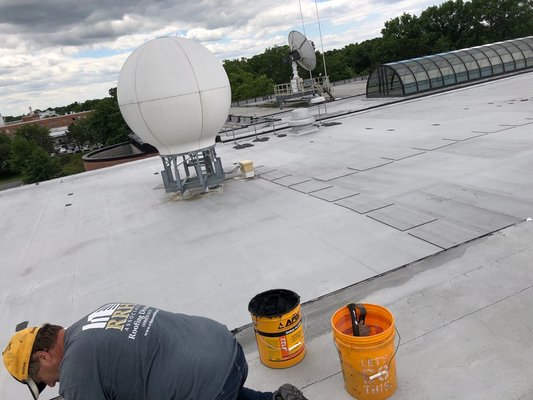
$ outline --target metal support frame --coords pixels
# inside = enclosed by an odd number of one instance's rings
[[[215,145],[192,152],[170,155],[161,155],[164,168],[161,173],[166,193],[180,192],[182,195],[186,190],[195,189],[200,189],[205,191],[210,187],[218,186],[223,183],[225,175],[222,167],[221,160],[216,154],[215,149]]]
[[[294,99],[298,99],[317,94],[323,96],[326,94],[332,99],[333,97],[331,93],[332,86],[329,80],[329,76],[321,76],[303,80],[300,77],[300,85],[297,92],[294,90],[290,83],[274,85],[274,94],[279,107],[281,108],[288,100]]]

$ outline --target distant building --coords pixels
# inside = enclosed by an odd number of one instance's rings
[[[38,112],[39,116],[41,119],[55,117],[59,115],[53,110],[44,110],[46,111]]]
[[[41,118],[39,115],[32,113],[23,117],[22,120],[7,123],[3,123],[3,118],[0,118],[0,132],[8,135],[9,136],[13,136],[16,130],[25,125],[36,124],[43,126],[51,130],[59,128],[64,128],[64,131],[73,123],[78,119],[87,117],[94,111],[86,111],[82,112],[53,117]]]

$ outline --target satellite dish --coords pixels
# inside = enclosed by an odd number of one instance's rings
[[[290,51],[289,57],[291,61],[295,62],[303,68],[308,71],[312,71],[316,66],[316,56],[314,46],[303,34],[297,31],[291,31],[288,36],[288,40]]]

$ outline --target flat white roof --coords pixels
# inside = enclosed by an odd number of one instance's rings
[[[512,254],[518,232],[503,229],[515,226],[531,235],[531,228],[519,228],[533,213],[533,86],[530,73],[354,113],[374,103],[358,97],[327,104],[328,116],[337,115],[315,133],[298,136],[285,129],[267,135],[269,141],[253,142],[254,137],[237,141],[255,145],[237,150],[231,140],[215,147],[227,172],[241,160],[253,160],[256,174],[255,179],[231,178],[208,194],[184,200],[161,190],[161,159],[157,157],[0,192],[2,278],[0,282],[0,343],[6,343],[17,323],[28,319],[32,325],[48,322],[68,325],[104,302],[119,300],[144,303],[170,310],[213,317],[233,329],[250,323],[247,304],[256,293],[273,288],[287,288],[298,292],[303,304],[325,295],[336,308],[334,292],[377,276],[373,292],[360,291],[374,302],[389,306],[411,322],[408,326],[400,322],[407,338],[406,349],[414,338],[437,329],[439,322],[462,317],[446,312],[446,302],[454,299],[457,274],[464,265],[449,264],[450,258],[467,262],[469,272],[490,262],[485,257],[472,258],[466,251],[475,239],[496,232],[507,232],[508,240],[485,242]],[[318,323],[310,307],[308,355],[302,364],[280,373],[261,366],[252,346],[246,347],[251,363],[250,385],[270,387],[291,378],[314,399],[346,398],[330,333],[314,330],[313,323],[322,324],[331,317],[329,309]],[[437,394],[411,390],[409,383],[425,381],[415,367],[398,363],[404,382],[397,399],[442,398]],[[26,397],[26,389],[5,374],[0,374],[0,398]],[[432,382],[436,388],[446,385],[462,387],[478,376],[459,376],[452,382]],[[532,285],[533,273],[522,272],[525,276],[512,284],[514,292]],[[421,280],[420,260],[432,263],[433,275]],[[477,285],[459,293],[476,303]],[[461,329],[456,329],[445,345],[461,342]],[[520,383],[516,394],[532,394],[527,382]],[[416,316],[410,315],[407,297],[415,301]],[[477,254],[495,254],[497,249],[480,247]],[[489,365],[478,365],[480,369],[496,369],[497,359]],[[523,374],[519,365],[510,375]],[[527,352],[529,339],[525,336],[523,350]],[[479,285],[488,285],[489,279],[479,280]],[[429,375],[438,381],[437,370]],[[338,307],[346,304],[340,296]],[[309,110],[318,116],[315,105]],[[321,366],[320,359],[332,362]]]

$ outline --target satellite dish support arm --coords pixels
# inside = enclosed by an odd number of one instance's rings
[[[291,88],[293,93],[299,93],[302,91],[303,85],[303,79],[299,77],[297,68],[297,64],[294,60],[291,64],[292,65],[293,75],[291,81]]]

